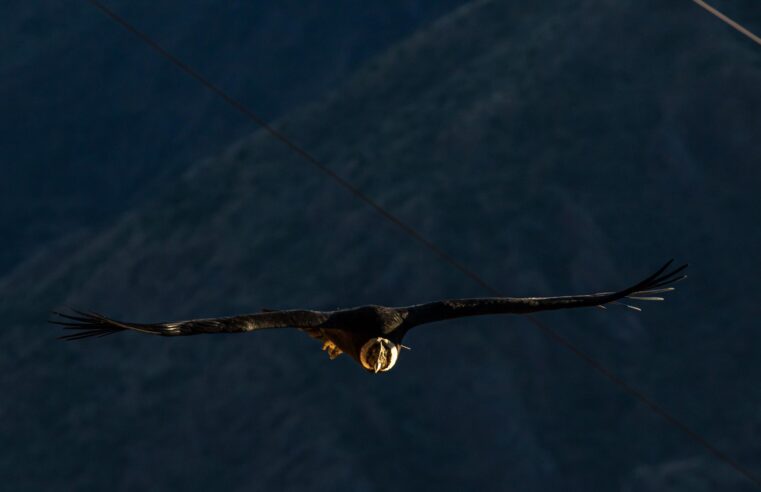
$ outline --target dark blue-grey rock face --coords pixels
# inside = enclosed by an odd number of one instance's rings
[[[749,490],[741,479],[519,317],[463,320],[416,329],[394,372],[372,378],[343,357],[330,363],[316,342],[296,332],[161,339],[125,334],[78,344],[58,344],[41,322],[50,307],[69,303],[141,321],[302,306],[332,308],[360,303],[407,304],[444,296],[482,296],[478,286],[437,259],[263,133],[253,133],[212,159],[196,164],[146,195],[112,226],[62,242],[56,255],[41,254],[5,278],[0,286],[0,315],[8,320],[0,338],[1,476],[16,489],[359,490]],[[541,319],[758,473],[761,461],[757,278],[761,270],[757,156],[761,154],[761,51],[689,3],[556,1],[547,3],[481,2],[460,9],[371,62],[330,97],[279,120],[278,126],[336,171],[500,289],[515,296],[610,290],[634,280],[672,255],[691,262],[691,276],[667,302],[637,314],[613,309],[548,314]]]
[[[87,2],[72,2],[11,0],[0,4],[3,31],[0,35],[0,150],[3,179],[0,183],[0,237],[4,238],[0,259],[0,273],[5,273],[25,257],[83,228],[98,227],[153,192],[145,183],[162,183],[191,163],[219,152],[232,141],[255,129],[249,122],[146,47]],[[202,0],[191,3],[115,0],[107,4],[233,95],[256,109],[264,119],[274,118],[336,87],[361,63],[417,27],[461,4],[463,0],[280,2],[247,1],[225,2]]]

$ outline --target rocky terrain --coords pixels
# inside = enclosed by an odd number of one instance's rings
[[[18,489],[119,490],[496,490],[641,491],[752,490],[750,484],[519,317],[456,320],[415,330],[395,370],[378,378],[363,373],[349,359],[330,362],[314,340],[288,329],[252,335],[164,339],[128,334],[64,345],[44,323],[48,309],[71,304],[139,322],[292,307],[332,308],[362,303],[405,305],[442,296],[484,296],[479,286],[438,259],[264,133],[254,131],[213,157],[194,163],[142,196],[116,222],[61,243],[55,253],[43,251],[4,277],[0,286],[0,313],[6,321],[0,339],[1,436],[0,475]],[[671,256],[691,263],[690,276],[666,302],[636,313],[616,309],[550,313],[540,318],[745,465],[761,474],[761,401],[758,317],[760,221],[761,50],[688,2],[555,0],[551,2],[477,2],[460,8],[383,53],[326,96],[277,120],[276,126],[406,222],[503,291],[515,295],[545,295],[616,289],[642,277]],[[744,3],[734,13],[753,12]]]
[[[64,248],[67,241],[83,232],[92,233],[145,198],[195,161],[215,155],[236,139],[254,130],[254,126],[140,43],[87,2],[9,0],[1,3],[0,66],[0,152],[4,179],[0,183],[0,235],[5,241],[0,253],[0,275],[31,255],[48,248]],[[111,0],[105,3],[195,68],[270,119],[310,101],[341,84],[358,66],[402,37],[460,4],[464,0],[362,1],[331,0],[316,2],[209,1],[169,2]]]

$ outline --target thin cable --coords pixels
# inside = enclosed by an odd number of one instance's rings
[[[725,23],[746,36],[760,46],[761,46],[761,38],[746,28],[713,7],[709,5],[702,0],[691,0],[695,3]]]
[[[761,479],[749,470],[738,463],[725,453],[712,444],[700,434],[683,423],[653,400],[646,396],[643,392],[632,386],[586,353],[580,350],[567,339],[530,314],[527,316],[535,325],[539,329],[582,359],[586,364],[617,385],[630,395],[639,401],[670,424],[684,433],[718,459],[733,469],[761,489]]]
[[[89,2],[161,55],[219,97],[235,109],[250,119],[317,169],[328,176],[359,199],[375,209],[378,213],[401,229],[407,234],[432,251],[446,262],[468,276],[484,288],[491,289],[488,285],[474,273],[458,261],[397,217],[383,208],[380,204],[332,170],[290,139],[267,123],[266,120],[251,110],[242,103],[229,95],[191,67],[166,50],[146,34],[134,27],[123,18],[96,0],[86,0]]]
[[[312,165],[335,181],[342,187],[373,208],[383,217],[398,227],[404,232],[434,253],[440,258],[470,278],[492,294],[501,297],[505,295],[484,280],[477,274],[458,261],[379,204],[363,192],[329,168],[315,157],[270,125],[261,117],[234,98],[230,96],[188,65],[167,51],[151,38],[97,0],[86,0],[169,61],[265,130]],[[717,458],[761,488],[761,480],[710,443],[698,433],[684,424],[634,387],[630,385],[588,354],[577,347],[564,337],[531,315],[526,315],[527,319],[539,330],[576,355],[589,366],[644,404],[663,419],[687,435]]]

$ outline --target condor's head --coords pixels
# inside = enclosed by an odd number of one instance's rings
[[[376,337],[366,342],[362,347],[360,351],[360,361],[363,367],[367,370],[374,373],[385,372],[393,368],[397,361],[399,353],[399,346],[386,338]]]

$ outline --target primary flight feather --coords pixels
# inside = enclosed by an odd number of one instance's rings
[[[135,323],[118,321],[96,313],[73,310],[69,313],[54,312],[60,318],[51,322],[76,332],[60,337],[66,340],[76,340],[107,335],[128,330],[163,336],[178,336],[217,333],[240,333],[273,328],[298,328],[322,342],[331,359],[343,353],[348,354],[367,370],[375,373],[389,371],[395,364],[403,346],[402,341],[407,332],[415,326],[459,317],[496,314],[527,314],[541,311],[585,307],[604,307],[609,304],[619,304],[631,309],[641,310],[630,302],[663,300],[662,294],[674,290],[673,284],[685,278],[686,265],[670,270],[672,260],[643,280],[623,290],[583,295],[550,297],[499,297],[444,300],[404,307],[390,307],[370,305],[332,311],[298,310],[265,310],[258,313],[220,318],[198,319],[161,323]]]

